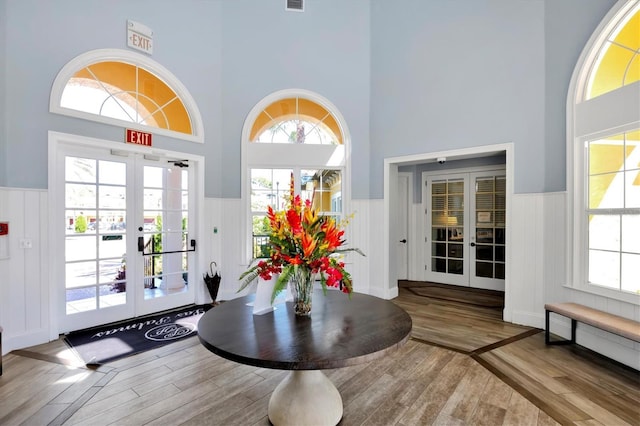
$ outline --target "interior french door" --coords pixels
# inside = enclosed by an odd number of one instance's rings
[[[64,332],[134,317],[192,303],[194,299],[194,286],[188,284],[195,275],[190,272],[195,243],[188,235],[195,235],[189,220],[190,212],[194,210],[194,200],[188,195],[195,179],[185,163],[165,159],[154,161],[134,152],[118,151],[117,155],[106,149],[94,149],[78,146],[69,146],[59,150],[58,164],[63,172],[59,173],[57,193],[64,194],[59,214],[64,217],[64,223],[59,222],[61,239],[53,244],[63,246],[64,256],[54,257],[65,266],[60,269],[59,306],[60,331]]]
[[[434,176],[428,175],[424,177],[426,230],[425,241],[425,280],[441,283],[504,291],[506,257],[505,253],[506,181],[504,173],[484,172],[451,174]]]

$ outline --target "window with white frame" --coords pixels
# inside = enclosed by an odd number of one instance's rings
[[[573,174],[572,187],[572,207],[569,211],[573,232],[570,244],[573,262],[573,285],[579,288],[622,300],[638,303],[640,291],[640,36],[640,0],[618,2],[592,37],[579,60],[573,77],[568,104],[569,142],[568,167]]]
[[[203,142],[203,124],[195,102],[188,91],[177,78],[162,66],[146,56],[125,50],[111,49],[97,49],[80,55],[66,64],[56,77],[51,94],[50,103],[50,112],[123,127],[129,127],[190,141]]]
[[[299,195],[303,201],[309,200],[320,214],[333,216],[338,220],[343,219],[343,195],[346,191],[345,179],[346,175],[345,124],[336,108],[327,100],[314,93],[297,90],[285,90],[271,95],[261,101],[249,114],[243,132],[243,168],[245,175],[244,187],[248,190],[246,198],[249,215],[247,226],[247,258],[251,259],[269,257],[266,215],[268,206],[278,210],[285,208],[290,196],[290,189],[293,184],[294,195]]]

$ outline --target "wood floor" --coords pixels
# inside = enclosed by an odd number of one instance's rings
[[[343,398],[344,414],[341,425],[550,425],[559,424],[594,425],[640,425],[640,376],[638,372],[601,357],[579,347],[545,346],[542,331],[503,323],[491,308],[420,296],[403,286],[394,302],[409,311],[414,323],[412,338],[404,347],[387,357],[365,364],[325,372],[338,388]],[[86,369],[61,340],[5,355],[0,380],[0,425],[269,425],[266,415],[270,394],[287,372],[251,367],[225,360],[207,351],[194,337],[154,350],[104,365],[96,370]]]

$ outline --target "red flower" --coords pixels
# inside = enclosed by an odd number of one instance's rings
[[[299,236],[302,232],[302,223],[299,214],[295,210],[291,209],[287,211],[286,217],[287,215],[287,220],[291,229],[293,236]]]

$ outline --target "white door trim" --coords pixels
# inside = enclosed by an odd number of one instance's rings
[[[502,153],[506,154],[506,202],[507,206],[506,219],[507,224],[506,235],[507,253],[511,244],[511,233],[509,229],[512,222],[511,217],[511,202],[513,194],[514,170],[514,143],[507,143],[444,151],[433,152],[386,158],[384,160],[384,185],[383,192],[384,196],[383,233],[383,255],[382,294],[384,298],[389,299],[397,296],[398,292],[396,277],[395,258],[395,242],[391,241],[391,227],[394,222],[397,213],[393,203],[396,199],[391,188],[397,188],[398,167],[402,165],[408,165],[429,162],[437,162],[438,158],[445,157],[449,160],[465,159]],[[509,262],[507,262],[505,281],[505,306],[502,317],[506,321],[511,321],[512,313],[512,296],[510,290],[510,271]]]

